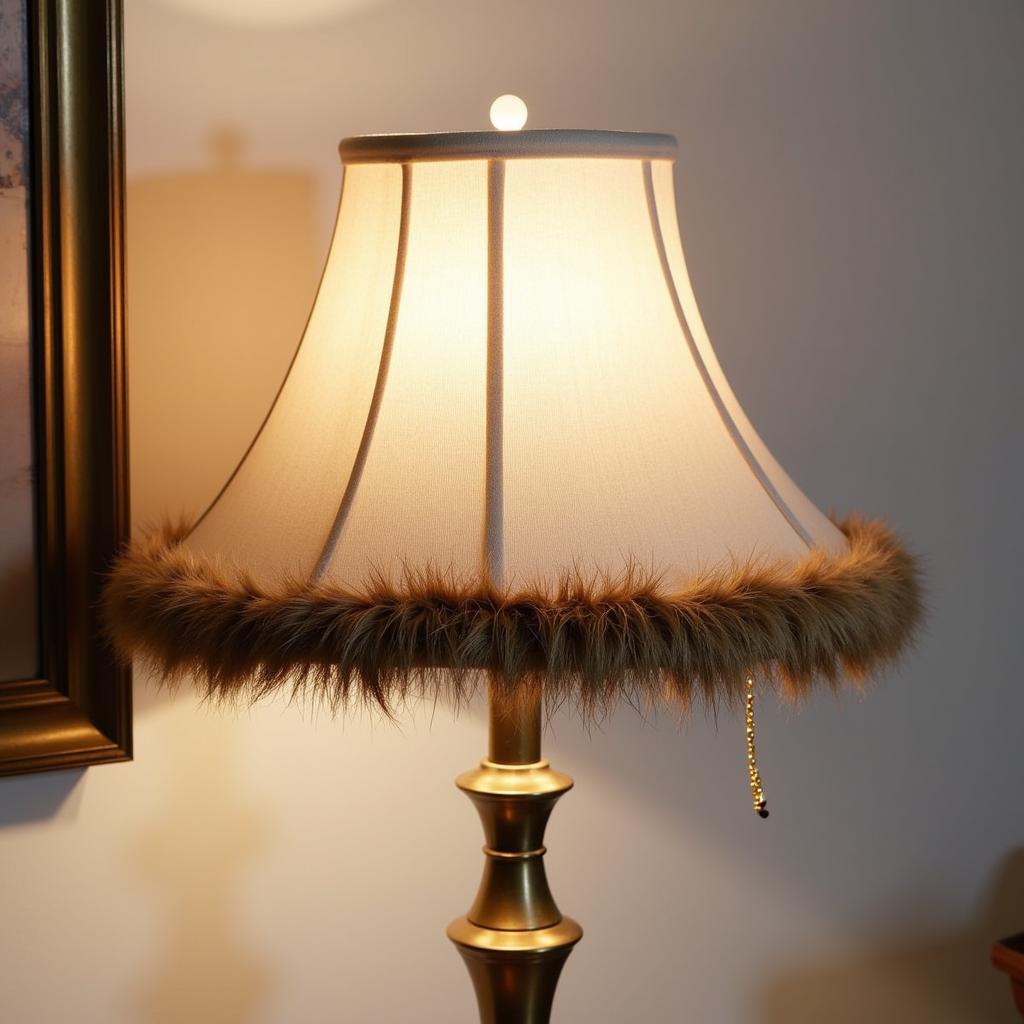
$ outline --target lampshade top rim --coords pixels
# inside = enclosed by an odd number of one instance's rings
[[[675,159],[678,141],[670,134],[623,131],[560,129],[545,130],[458,132],[365,135],[344,138],[338,147],[343,163],[385,163],[441,160],[592,157],[601,158]]]

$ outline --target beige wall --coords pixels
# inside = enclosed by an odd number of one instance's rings
[[[268,7],[221,0],[126,0],[132,430],[136,521],[200,508],[214,493],[266,408],[304,321],[327,240],[338,186],[337,139],[363,131],[483,128],[492,96],[516,90],[532,105],[532,125],[649,128],[677,133],[682,229],[705,318],[741,400],[782,461],[820,505],[888,514],[929,560],[931,623],[916,655],[863,698],[819,696],[798,712],[765,704],[758,743],[773,816],[762,824],[748,806],[741,725],[733,716],[643,722],[626,710],[589,736],[568,713],[553,723],[548,753],[578,784],[557,812],[549,837],[555,894],[588,932],[568,966],[558,1000],[560,1021],[728,1024],[944,1024],[1012,1020],[1007,989],[986,963],[989,940],[1024,925],[1024,820],[1021,815],[1019,606],[1019,396],[1024,64],[1024,7],[1016,0],[864,0],[860,2],[661,0],[405,0],[294,0],[276,5],[306,20],[268,22]],[[479,708],[453,722],[447,710],[410,712],[396,730],[356,714],[341,722],[283,705],[234,712],[199,706],[190,693],[164,694],[139,677],[135,763],[0,783],[0,1019],[25,1024],[467,1022],[474,1019],[468,982],[442,928],[467,906],[477,882],[480,838],[472,810],[449,781],[483,752]],[[254,24],[213,18],[216,10],[257,12]]]

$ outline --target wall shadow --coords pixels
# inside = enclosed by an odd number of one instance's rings
[[[194,518],[214,498],[246,449],[273,400],[301,334],[314,296],[322,255],[318,241],[315,177],[299,171],[246,167],[244,137],[230,128],[219,128],[209,138],[207,168],[130,178],[127,191],[128,336],[133,518],[137,532],[168,518]],[[137,714],[162,701],[166,692],[144,673],[136,672]]]
[[[935,934],[910,935],[903,941],[888,941],[859,960],[802,966],[786,972],[767,985],[760,994],[758,1020],[765,1024],[862,1024],[867,1021],[907,1024],[958,1024],[1017,1020],[1007,978],[991,967],[990,950],[994,941],[1024,929],[1024,847],[1009,854],[996,873],[977,912],[961,928]]]
[[[287,29],[296,26],[313,26],[341,21],[370,9],[381,6],[393,0],[292,0],[287,5],[274,0],[176,0],[156,0],[160,5],[216,25],[222,24],[239,29],[260,29],[264,30]]]
[[[0,779],[0,829],[42,821],[60,819],[73,821],[76,817],[84,788],[82,784],[85,774],[85,769],[74,770]]]
[[[247,167],[243,135],[224,126],[212,132],[207,142],[207,165],[198,169],[131,177],[127,189],[128,332],[133,515],[137,531],[170,516],[194,517],[212,500],[237,463],[269,408],[299,339],[314,296],[321,257],[317,219],[317,183],[311,175],[289,169]],[[267,818],[251,801],[235,770],[235,745],[219,715],[197,713],[189,701],[189,727],[160,733],[175,738],[173,748],[150,751],[147,763],[159,762],[149,805],[160,810],[129,841],[129,861],[156,897],[158,940],[149,968],[128,998],[127,1016],[141,1024],[236,1024],[254,1019],[273,990],[275,969],[247,940],[245,922],[252,896],[245,891],[247,867],[256,861],[270,831]],[[140,670],[135,671],[136,714],[143,716],[171,702],[171,692]]]
[[[301,171],[246,167],[244,138],[231,128],[220,128],[208,138],[208,166],[203,169],[130,178],[127,191],[127,273],[129,285],[128,324],[132,492],[136,528],[175,514],[192,516],[203,510],[217,493],[250,442],[271,403],[299,341],[313,300],[322,256],[317,242],[315,177]]]
[[[153,888],[164,939],[157,941],[148,974],[130,997],[130,1018],[140,1024],[237,1024],[251,1020],[273,988],[274,966],[249,945],[244,933],[245,871],[248,864],[256,860],[269,835],[268,820],[246,796],[235,772],[235,748],[218,722],[210,718],[181,733],[182,741],[167,752],[163,786],[154,792],[151,806],[159,810],[129,844],[129,858],[140,877]]]

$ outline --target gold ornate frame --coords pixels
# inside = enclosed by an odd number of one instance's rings
[[[37,487],[37,566],[40,588],[40,678],[0,682],[0,776],[126,760],[131,758],[131,671],[119,663],[100,634],[98,602],[103,576],[129,530],[123,306],[123,182],[121,0],[33,0],[29,4],[31,207],[30,237],[35,451]]]

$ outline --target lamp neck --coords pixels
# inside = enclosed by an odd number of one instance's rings
[[[524,765],[535,764],[541,760],[542,693],[539,689],[519,696],[512,702],[500,695],[496,684],[490,683],[489,688],[489,745],[488,760],[494,764],[503,765]]]

